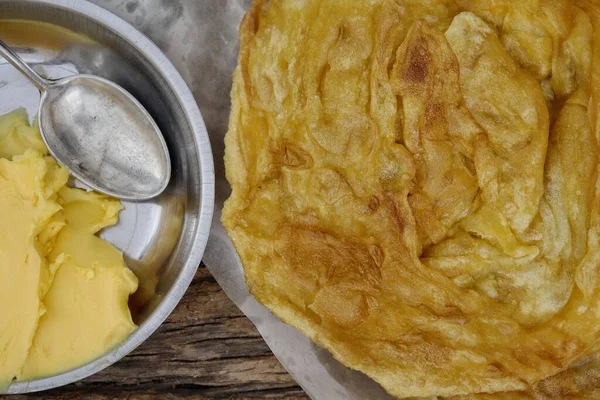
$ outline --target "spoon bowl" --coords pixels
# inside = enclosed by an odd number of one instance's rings
[[[41,135],[50,153],[62,164],[69,168],[72,175],[93,189],[108,195],[127,200],[148,200],[161,194],[167,187],[171,173],[171,165],[167,147],[159,128],[144,107],[128,92],[113,82],[96,76],[81,74],[53,81],[41,77],[5,44],[0,39],[0,54],[32,82],[42,92],[38,115]]]
[[[50,83],[42,94],[39,111],[40,129],[44,140],[51,154],[63,164],[69,167],[72,175],[95,190],[119,198],[131,200],[145,200],[156,196],[164,191],[168,184],[171,173],[169,156],[165,142],[158,128],[150,116],[137,100],[122,88],[105,79],[89,75],[78,75]]]

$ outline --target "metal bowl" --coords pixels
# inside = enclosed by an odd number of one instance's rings
[[[133,350],[157,329],[178,303],[189,285],[201,260],[209,233],[214,201],[214,173],[211,149],[204,122],[194,99],[182,78],[157,46],[130,25],[106,10],[82,0],[0,0],[0,35],[36,70],[49,78],[60,78],[77,72],[97,75],[118,83],[134,95],[152,115],[162,131],[169,148],[173,168],[171,182],[166,192],[158,198],[145,202],[126,202],[118,224],[102,232],[101,236],[123,251],[127,263],[140,280],[140,288],[130,301],[133,319],[140,326],[124,342],[105,355],[79,368],[51,377],[30,381],[13,382],[7,389],[7,393],[23,393],[45,390],[74,382],[106,368]],[[40,94],[9,65],[0,60],[0,114],[25,106],[32,119],[37,109]],[[74,180],[74,185],[83,186]]]

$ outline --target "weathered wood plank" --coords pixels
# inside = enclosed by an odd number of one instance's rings
[[[146,400],[153,399],[218,399],[222,398],[243,399],[247,398],[308,399],[304,393],[272,354],[253,325],[226,296],[205,267],[201,266],[184,298],[169,318],[153,336],[135,351],[115,365],[81,382],[54,390],[34,395],[12,397],[11,399],[37,399],[60,400],[82,398],[95,400],[124,399]]]

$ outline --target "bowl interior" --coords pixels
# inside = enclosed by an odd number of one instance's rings
[[[140,327],[125,344],[104,358],[55,379],[49,378],[36,383],[13,383],[9,389],[11,393],[40,390],[68,383],[93,373],[112,363],[134,348],[156,329],[176,304],[187,287],[199,263],[207,239],[212,210],[212,160],[206,132],[198,109],[181,78],[156,47],[132,27],[100,8],[83,1],[49,0],[30,1],[2,0],[0,4],[0,37],[10,45],[38,72],[52,80],[80,73],[97,75],[117,83],[134,95],[151,114],[162,132],[169,149],[172,165],[172,175],[168,189],[160,197],[144,202],[123,202],[124,207],[118,224],[102,232],[101,236],[123,251],[127,263],[140,280],[138,292],[129,300],[133,318]],[[37,114],[39,95],[36,88],[0,57],[0,114],[25,106],[31,118]],[[74,181],[74,185],[84,187],[81,183]]]

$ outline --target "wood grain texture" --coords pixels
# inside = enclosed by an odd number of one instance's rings
[[[144,343],[135,351],[116,364],[95,375],[75,384],[38,394],[14,396],[10,399],[34,399],[57,400],[82,398],[98,400],[113,399],[216,399],[227,398],[240,399],[253,398],[308,399],[304,393],[273,355],[254,326],[227,297],[205,267],[201,266],[184,298],[164,324]]]

